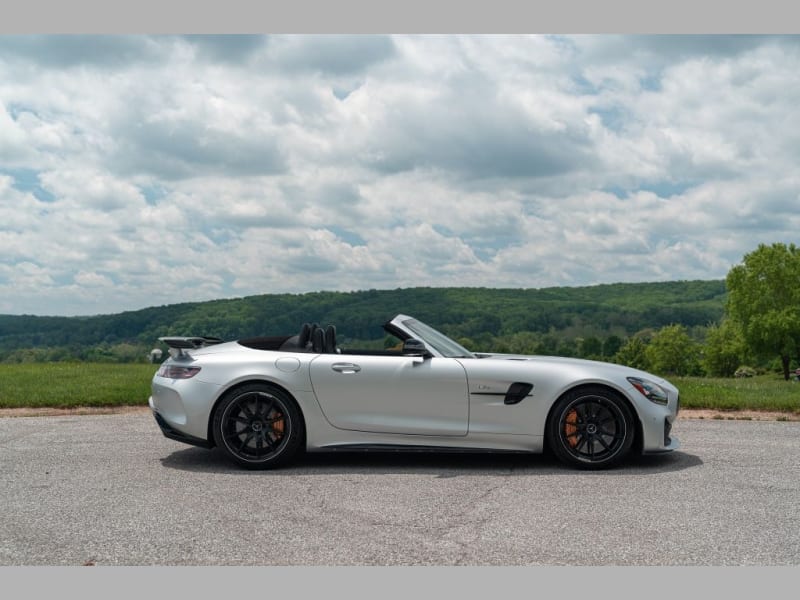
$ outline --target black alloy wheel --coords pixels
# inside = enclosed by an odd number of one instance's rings
[[[215,413],[213,424],[213,433],[217,446],[238,464],[247,468],[256,469],[274,468],[285,463],[295,455],[303,437],[303,422],[295,401],[284,391],[266,384],[251,384],[232,391],[220,403]]]
[[[570,465],[590,469],[607,468],[619,462],[629,453],[635,434],[635,426],[631,411],[623,400],[615,393],[605,388],[596,387],[579,389],[565,395],[556,404],[547,427],[547,436],[550,447],[559,459]]]

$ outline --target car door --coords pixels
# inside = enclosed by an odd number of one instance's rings
[[[347,354],[322,354],[310,363],[310,375],[314,392],[327,419],[335,427],[347,430],[382,433],[446,436],[466,436],[468,425],[469,398],[466,371],[456,359],[434,357],[428,358],[396,355],[378,356]]]

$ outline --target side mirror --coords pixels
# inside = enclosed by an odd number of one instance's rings
[[[403,345],[402,354],[405,356],[417,356],[425,358],[432,356],[422,341],[414,338],[406,339]]]

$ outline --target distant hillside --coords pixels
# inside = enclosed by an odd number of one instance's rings
[[[525,331],[540,334],[548,333],[567,338],[590,336],[629,336],[640,330],[678,323],[691,327],[706,326],[722,317],[726,291],[724,280],[621,284],[535,289],[447,288],[416,288],[346,292],[320,292],[301,294],[272,294],[233,299],[155,307],[112,315],[85,317],[49,317],[0,315],[0,360],[21,349],[62,348],[67,354],[81,356],[80,349],[126,344],[139,347],[153,347],[161,335],[208,335],[229,339],[268,334],[294,334],[305,321],[336,324],[340,340],[380,340],[383,336],[381,324],[400,312],[413,315],[453,336],[484,340]]]

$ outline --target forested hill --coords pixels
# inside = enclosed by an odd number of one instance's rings
[[[304,321],[337,325],[340,340],[377,340],[383,337],[381,325],[398,313],[410,314],[455,337],[485,341],[522,332],[549,333],[566,339],[587,336],[629,336],[641,330],[679,323],[688,327],[705,326],[720,319],[723,313],[726,290],[724,280],[622,284],[535,289],[427,288],[265,295],[234,299],[153,307],[119,314],[87,317],[49,317],[0,315],[0,361],[19,349],[64,348],[75,354],[76,349],[125,344],[137,347],[154,347],[158,337],[168,335],[207,335],[230,339],[259,335],[295,334]]]

